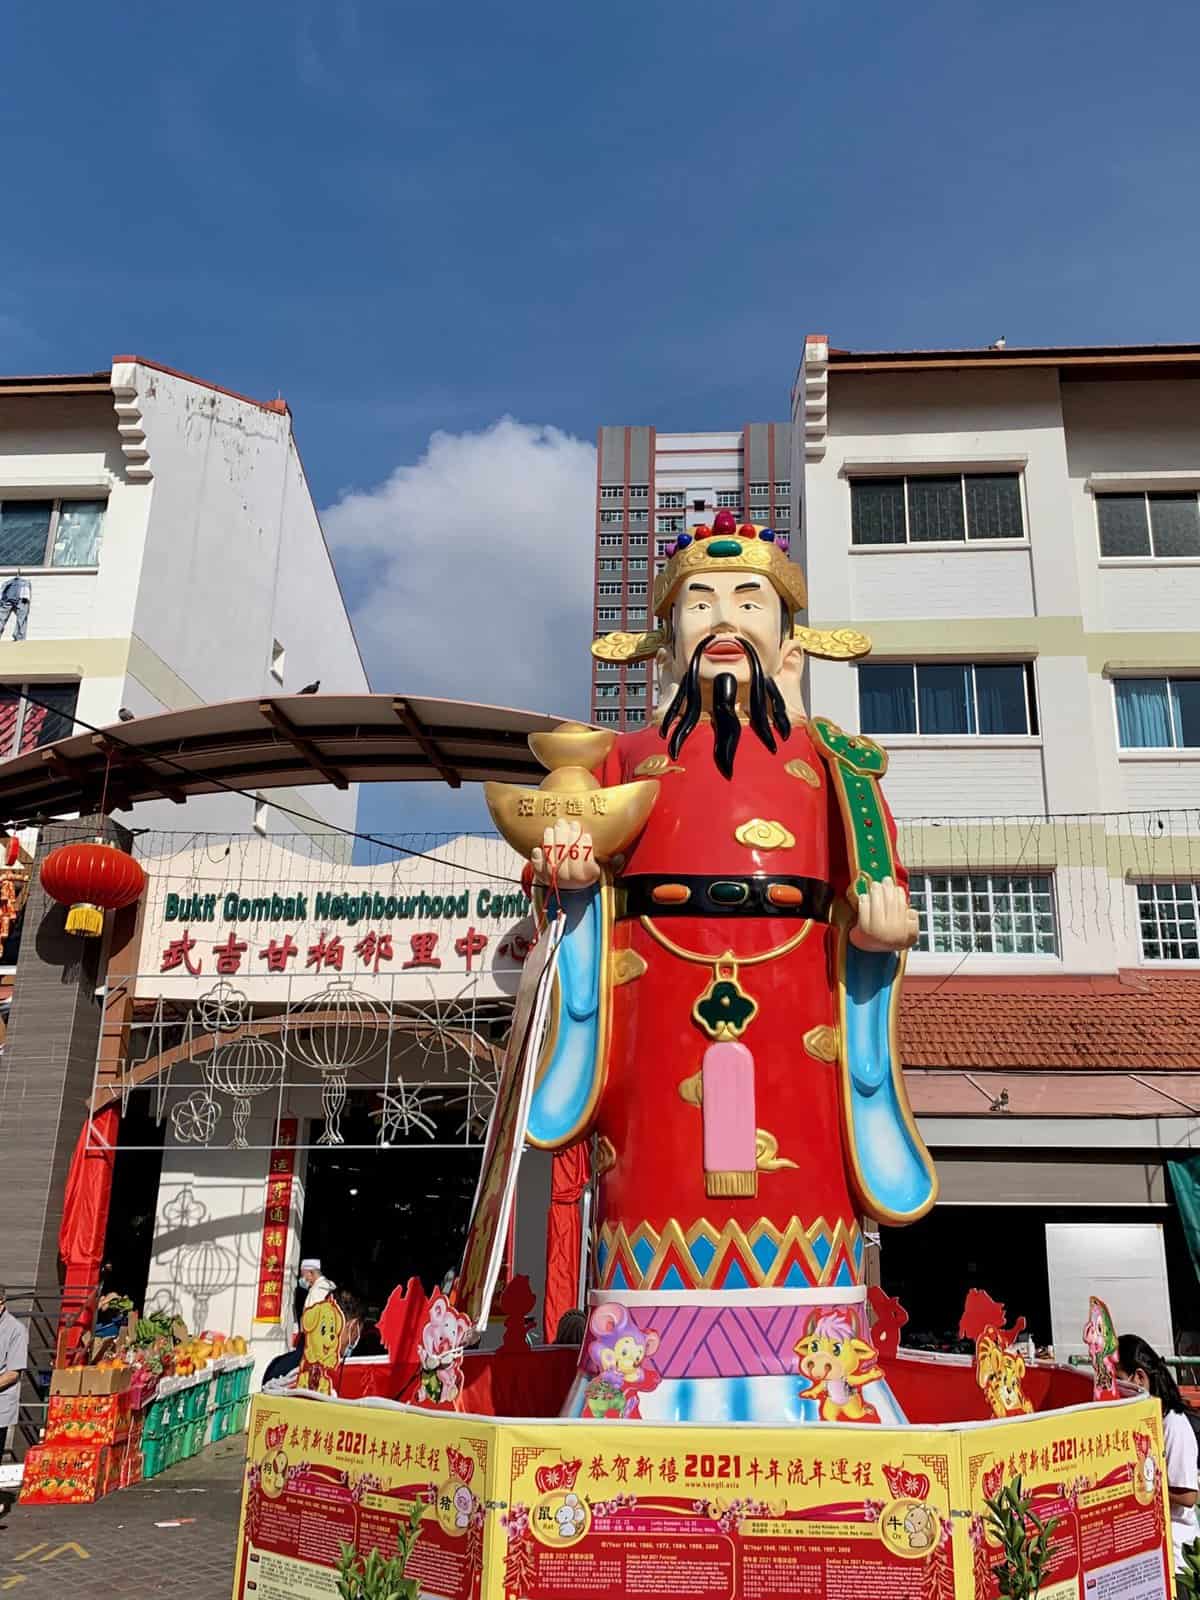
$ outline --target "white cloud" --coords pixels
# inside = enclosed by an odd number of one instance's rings
[[[591,444],[555,429],[504,417],[480,433],[434,433],[420,462],[399,468],[374,490],[346,493],[322,518],[334,551],[364,581],[365,599],[353,608],[355,625],[375,689],[449,697],[587,717],[596,452]]]

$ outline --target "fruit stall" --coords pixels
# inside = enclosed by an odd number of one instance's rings
[[[44,1435],[26,1456],[20,1498],[23,1504],[89,1503],[113,1491],[153,1477],[213,1444],[245,1430],[253,1366],[244,1338],[208,1333],[190,1336],[180,1320],[161,1314],[139,1319],[132,1313],[114,1338],[93,1340],[88,1351],[61,1349],[52,1374]]]

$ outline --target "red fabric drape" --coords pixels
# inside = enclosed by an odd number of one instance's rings
[[[551,1201],[547,1222],[546,1274],[543,1313],[543,1333],[548,1342],[553,1341],[561,1315],[577,1305],[582,1241],[579,1202],[590,1178],[587,1144],[580,1142],[554,1154]]]
[[[64,1283],[63,1320],[66,1324],[88,1305],[87,1291],[97,1284],[101,1267],[111,1194],[115,1149],[119,1127],[119,1114],[116,1107],[109,1107],[84,1123],[71,1162],[66,1184],[58,1247]],[[91,1316],[73,1326],[68,1335],[68,1348],[75,1349]]]

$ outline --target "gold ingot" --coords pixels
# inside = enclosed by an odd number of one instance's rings
[[[611,750],[617,736],[610,730],[595,729],[577,722],[564,722],[551,731],[527,735],[529,747],[540,764],[551,772],[566,767],[580,767],[590,772],[601,765]]]
[[[779,822],[760,818],[752,818],[738,826],[735,832],[736,841],[751,848],[765,851],[793,847],[796,841],[794,835]]]
[[[558,768],[549,772],[540,785],[540,789],[544,792],[579,794],[598,789],[600,785],[598,780],[585,767],[572,765]]]
[[[642,780],[606,788],[595,788],[585,792],[558,793],[548,788],[534,790],[491,781],[483,784],[486,804],[497,828],[511,846],[528,860],[543,841],[545,830],[562,818],[578,825],[582,833],[590,835],[598,862],[605,865],[628,848],[644,827],[657,798],[660,786],[657,780]]]

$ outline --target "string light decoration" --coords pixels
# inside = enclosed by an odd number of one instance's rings
[[[360,1067],[375,1053],[389,1021],[389,1012],[370,995],[356,989],[350,980],[337,978],[323,990],[294,1006],[288,1016],[284,1033],[286,1055],[303,1063],[322,1076],[322,1105],[325,1127],[317,1143],[338,1146],[344,1143],[340,1120],[347,1100],[347,1080],[349,1073]]]
[[[283,1052],[278,1046],[254,1034],[247,1034],[217,1046],[202,1069],[209,1088],[231,1096],[234,1101],[232,1113],[235,1131],[233,1148],[247,1149],[246,1131],[251,1113],[251,1100],[277,1086],[282,1077],[284,1062]]]

